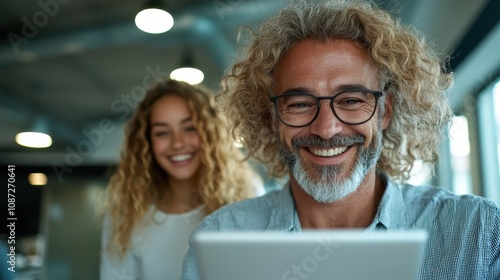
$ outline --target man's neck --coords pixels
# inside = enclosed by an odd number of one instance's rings
[[[350,228],[367,228],[373,220],[377,212],[378,206],[384,192],[385,187],[380,177],[376,175],[374,170],[368,173],[366,177],[356,191],[340,201],[329,203],[319,203],[303,190],[292,177],[291,186],[299,219],[303,229]]]

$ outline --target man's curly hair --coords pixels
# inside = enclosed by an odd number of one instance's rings
[[[242,141],[251,156],[268,165],[270,174],[279,177],[286,175],[286,168],[278,156],[277,145],[279,140],[273,130],[275,114],[269,98],[273,93],[275,73],[280,59],[301,40],[314,39],[322,41],[340,38],[352,40],[362,44],[372,57],[379,71],[380,79],[385,83],[386,93],[392,95],[393,105],[393,115],[388,128],[383,131],[383,150],[377,165],[378,170],[383,171],[397,181],[404,181],[409,179],[414,162],[420,160],[432,165],[437,162],[439,154],[439,146],[444,137],[446,126],[451,120],[453,114],[445,93],[452,83],[452,74],[444,72],[445,57],[435,52],[422,34],[410,26],[405,25],[371,2],[338,0],[316,4],[304,2],[295,2],[284,8],[276,15],[262,25],[259,31],[254,34],[246,56],[235,64],[222,83],[223,89],[219,97],[224,99],[228,117],[232,122],[232,133]]]

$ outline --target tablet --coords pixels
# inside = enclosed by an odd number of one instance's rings
[[[271,232],[196,232],[193,236],[193,245],[198,262],[200,275],[202,280],[269,280],[279,279],[288,280],[343,279],[400,280],[418,279],[420,268],[422,261],[427,235],[425,231],[370,232],[351,230],[316,230],[297,233]]]

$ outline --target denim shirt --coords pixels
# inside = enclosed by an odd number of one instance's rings
[[[444,189],[431,186],[414,186],[406,184],[397,184],[383,176],[387,183],[385,191],[374,219],[365,231],[386,230],[425,229],[429,235],[420,272],[420,279],[483,279],[500,280],[500,209],[495,203],[478,196],[469,195],[457,196]],[[208,216],[202,221],[195,231],[268,231],[301,232],[301,227],[290,187],[286,186],[280,190],[271,192],[264,196],[228,205]],[[182,280],[199,280],[197,261],[191,245],[184,259]]]

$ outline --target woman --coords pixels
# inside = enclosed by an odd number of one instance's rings
[[[121,155],[122,159],[108,186],[105,210],[106,214],[103,231],[103,254],[101,258],[101,279],[130,279],[179,279],[183,257],[188,247],[188,238],[194,228],[203,217],[226,204],[248,198],[256,195],[255,183],[258,179],[235,146],[233,140],[227,132],[225,121],[216,110],[213,95],[204,89],[173,80],[157,83],[150,89],[136,110],[126,129],[126,140]]]

